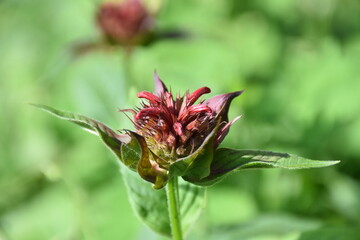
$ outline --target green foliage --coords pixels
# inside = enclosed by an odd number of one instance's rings
[[[204,140],[202,144],[198,148],[198,149],[188,156],[179,159],[171,165],[169,170],[172,175],[177,176],[184,176],[190,178],[190,179],[194,177],[197,178],[201,178],[210,175],[210,165],[213,158],[213,144],[216,132],[218,128],[216,127]]]
[[[152,163],[157,156],[150,151],[144,138],[132,132],[122,135],[115,133],[112,129],[101,123],[84,116],[67,112],[63,112],[47,106],[32,104],[34,106],[64,120],[74,123],[100,137],[104,143],[129,169],[137,171],[141,177],[149,182],[154,183],[153,188],[162,190],[156,191],[150,188],[148,183],[141,179],[136,175],[124,168],[122,174],[128,190],[129,198],[134,210],[144,223],[156,232],[171,237],[171,232],[169,216],[167,195],[163,188],[169,178],[166,170],[155,170]],[[216,127],[205,139],[202,145],[191,155],[172,164],[169,170],[174,177],[181,176],[188,182],[181,183],[179,187],[180,213],[183,224],[184,232],[193,223],[203,208],[205,189],[194,186],[190,183],[207,186],[219,181],[227,174],[235,170],[254,168],[279,168],[298,169],[331,166],[340,161],[317,161],[305,159],[294,155],[257,150],[236,150],[223,148],[213,151],[213,143],[218,127]]]
[[[159,233],[167,236],[171,236],[171,232],[169,218],[166,193],[165,189],[157,190],[153,190],[150,186],[150,184],[144,181],[134,174],[126,169],[122,168],[123,178],[126,183],[129,196],[130,202],[136,214],[142,219],[145,224],[153,230]],[[182,226],[185,233],[191,226],[192,226],[202,210],[205,204],[205,189],[200,187],[195,186],[187,182],[181,181],[179,185],[180,212],[182,220]]]
[[[309,240],[313,239],[324,240],[332,240],[341,239],[352,240],[356,240],[360,238],[360,234],[359,230],[355,228],[343,227],[337,227],[333,228],[327,227],[329,228],[323,228],[310,231],[306,231],[299,236],[298,240]]]
[[[322,161],[306,159],[298,156],[285,153],[277,153],[269,151],[253,150],[236,150],[225,148],[216,150],[211,165],[211,171],[209,176],[192,180],[193,183],[203,186],[211,185],[221,180],[229,173],[235,170],[249,169],[272,168],[299,169],[323,167],[330,166],[339,163],[339,161]]]
[[[150,160],[150,152],[144,139],[135,133],[130,132],[126,135],[121,136],[105,125],[97,121],[81,115],[57,110],[48,106],[32,104],[34,106],[64,120],[72,122],[78,125],[86,130],[99,136],[104,143],[129,169],[138,171],[139,175],[143,178],[154,183],[154,189],[161,188],[166,184],[167,178],[166,174],[153,170]],[[167,236],[171,236],[171,232],[167,204],[167,199],[165,189],[157,191],[151,188],[149,184],[128,170],[123,167],[123,178],[127,186],[130,202],[138,216],[152,229],[159,233]],[[205,189],[194,186],[188,183],[182,182],[179,187],[180,211],[183,222],[184,231],[186,231],[199,215],[204,205],[204,200]],[[208,138],[213,139],[215,131]]]
[[[212,232],[204,236],[199,235],[192,238],[196,239],[208,239],[213,240],[218,239],[231,240],[236,239],[253,240],[257,239],[266,240],[298,240],[298,239],[302,232],[314,231],[315,229],[319,228],[321,224],[317,221],[312,219],[305,219],[297,217],[286,215],[265,215],[251,220],[243,224],[221,226],[210,230]]]
[[[186,40],[162,41],[148,47],[137,48],[128,63],[131,80],[125,73],[122,49],[96,50],[75,58],[72,53],[73,46],[79,43],[97,41],[100,37],[93,19],[98,1],[47,1],[43,0],[21,1],[2,0],[0,4],[0,191],[0,238],[17,240],[78,239],[160,239],[134,217],[114,158],[96,139],[74,130],[73,126],[49,118],[23,103],[36,102],[80,112],[107,123],[115,129],[132,129],[131,121],[115,110],[137,105],[136,93],[141,90],[152,91],[151,75],[156,68],[172,89],[182,92],[206,85],[213,90],[213,95],[246,88],[241,101],[234,101],[230,113],[230,118],[243,114],[243,118],[233,125],[223,145],[235,149],[262,149],[293,153],[317,159],[341,159],[342,163],[329,168],[295,171],[284,171],[280,169],[248,171],[230,175],[210,189],[209,205],[190,233],[221,240],[229,230],[262,225],[264,214],[270,226],[266,232],[257,228],[247,233],[248,239],[298,239],[302,231],[315,230],[322,225],[335,229],[325,236],[329,239],[332,232],[339,239],[347,240],[342,225],[357,230],[360,225],[360,160],[360,113],[359,109],[360,75],[360,13],[359,0],[334,1],[238,0],[196,0],[168,1],[158,16],[158,29],[182,29],[190,34]],[[278,213],[286,213],[305,223],[317,222],[311,226],[290,228],[290,219],[278,220]],[[276,223],[283,231],[294,229],[297,233],[273,233],[271,223]],[[215,229],[224,229],[218,234],[212,234]]]
[[[137,140],[135,134],[122,134],[118,134],[113,130],[102,123],[84,116],[68,112],[60,111],[48,106],[36,104],[31,104],[40,109],[50,113],[59,118],[76,124],[88,131],[100,137],[106,146],[116,155],[119,160],[123,161],[124,164],[134,170],[137,168],[134,168],[140,160],[141,150],[137,144]],[[126,159],[122,158],[122,156],[126,156]]]
[[[125,144],[121,144],[120,151],[121,155],[120,157],[121,161],[123,161],[126,166],[135,171],[137,170],[137,167],[139,160],[141,157],[142,148],[137,138],[136,134],[132,132],[128,132],[128,133],[131,137],[131,139],[129,143]]]

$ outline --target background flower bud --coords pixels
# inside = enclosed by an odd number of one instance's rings
[[[97,21],[98,25],[106,38],[112,42],[119,43],[125,45],[134,45],[138,44],[143,41],[150,34],[153,29],[153,19],[141,1],[142,0],[127,0],[123,1],[106,2],[101,5],[97,14]]]

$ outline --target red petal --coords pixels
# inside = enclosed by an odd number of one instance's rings
[[[139,98],[144,98],[148,100],[155,105],[157,105],[161,102],[160,98],[153,94],[145,91],[142,91],[137,94],[138,99]]]
[[[210,108],[208,106],[201,104],[196,104],[198,105],[193,105],[187,108],[185,108],[185,110],[180,112],[178,117],[178,121],[183,122],[187,119],[193,117],[194,115],[195,114],[203,112],[212,112]]]
[[[188,105],[191,105],[198,100],[198,98],[204,94],[209,93],[211,92],[210,88],[206,87],[201,87],[203,88],[200,88],[193,92],[188,98]]]
[[[202,112],[208,112],[208,113],[212,112],[211,108],[207,106],[202,104],[197,104],[199,105],[193,105],[188,108],[188,114],[190,114]]]
[[[146,108],[141,110],[136,114],[135,119],[140,119],[147,116],[156,116],[160,114],[162,112],[157,108]]]

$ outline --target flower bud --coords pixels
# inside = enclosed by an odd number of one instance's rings
[[[149,13],[141,1],[142,0],[127,0],[123,1],[106,2],[101,5],[97,14],[97,21],[98,25],[106,38],[112,42],[121,44],[127,46],[135,45],[141,43],[152,30],[153,28],[153,20]]]
[[[155,80],[155,89],[154,93],[143,91],[138,93],[138,97],[144,100],[139,108],[132,110],[127,109],[121,111],[130,112],[133,116],[133,121],[140,144],[142,148],[142,157],[138,165],[138,171],[141,177],[153,183],[155,188],[161,188],[172,175],[183,176],[189,174],[199,177],[203,177],[207,176],[212,159],[213,152],[222,141],[228,132],[230,127],[239,117],[229,122],[227,115],[231,101],[242,93],[242,91],[233,92],[216,96],[204,101],[197,102],[202,95],[212,92],[208,87],[202,87],[191,93],[187,91],[182,97],[178,94],[175,98],[155,72],[154,78]],[[198,170],[198,165],[202,166]]]

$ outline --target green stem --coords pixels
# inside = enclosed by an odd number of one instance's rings
[[[125,49],[123,53],[123,57],[122,61],[124,74],[125,79],[124,84],[124,89],[127,89],[128,93],[131,86],[134,85],[133,78],[131,71],[131,67],[132,57],[131,52],[129,52],[126,50]],[[127,97],[129,97],[128,95]]]
[[[169,181],[167,185],[167,190],[168,206],[170,221],[171,228],[173,240],[183,240],[182,235],[181,220],[180,213],[179,209],[180,209],[179,203],[178,188],[178,181],[177,177],[172,177]]]

